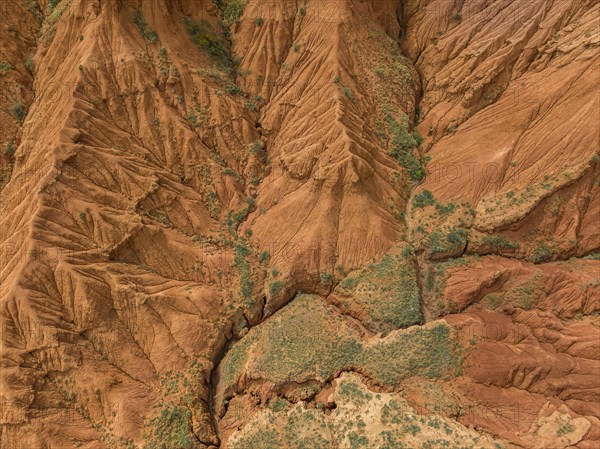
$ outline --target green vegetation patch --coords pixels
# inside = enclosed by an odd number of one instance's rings
[[[4,61],[0,61],[0,74],[4,75],[5,74],[12,68],[10,64]]]
[[[209,22],[205,21],[196,22],[187,17],[183,19],[187,30],[196,46],[200,51],[207,52],[213,59],[219,68],[228,72],[232,70],[234,65],[230,52],[229,43],[222,29],[218,29],[212,26]]]
[[[18,121],[22,123],[24,120],[26,116],[27,112],[25,108],[22,103],[18,102],[14,102],[11,106],[10,110],[13,115]]]
[[[228,27],[237,23],[240,19],[243,14],[246,3],[247,0],[228,0],[225,7],[222,10],[222,18],[224,25]]]
[[[150,433],[144,435],[146,442],[143,447],[145,449],[167,449],[171,448],[186,449],[192,449],[194,447],[194,440],[191,431],[191,414],[190,410],[184,407],[176,406],[170,406],[162,409],[160,415],[150,420],[147,426],[150,430]]]
[[[292,381],[301,382],[311,379],[323,381],[329,379],[342,370],[353,369],[359,370],[378,382],[387,385],[397,385],[403,378],[418,375],[436,379],[455,376],[462,363],[461,351],[450,327],[443,323],[391,333],[385,338],[366,344],[357,332],[347,324],[345,318],[337,314],[316,297],[309,295],[302,295],[259,327],[253,329],[226,354],[219,368],[222,380],[222,387],[226,389],[236,382],[243,370],[252,378],[260,378],[281,384]]]
[[[138,30],[143,37],[151,43],[155,43],[158,41],[158,37],[157,33],[153,30],[149,28],[140,10],[136,10],[133,15],[132,19]]]
[[[62,15],[72,0],[62,0],[51,9],[51,13],[46,17],[39,33],[42,40],[46,43],[50,41],[53,36],[55,32],[56,26]]]
[[[497,251],[502,250],[515,250],[519,248],[519,243],[514,243],[508,240],[504,237],[499,235],[495,235],[493,236],[486,236],[482,239],[482,243],[487,246],[488,246],[493,250]]]
[[[547,262],[551,260],[554,254],[552,248],[549,247],[547,243],[543,241],[538,241],[532,253],[531,258],[534,263],[540,263]]]
[[[385,121],[386,129],[390,139],[390,154],[401,166],[405,168],[413,181],[421,181],[425,176],[425,170],[416,150],[421,144],[423,140],[417,130],[409,131],[409,122],[407,114],[401,114],[398,122],[391,114],[385,114]]]
[[[328,437],[324,413],[306,409],[299,404],[294,406],[284,401],[277,401],[277,407],[272,407],[264,413],[263,419],[252,423],[245,432],[241,433],[230,440],[230,448],[235,449],[332,449],[332,443]]]
[[[458,227],[451,226],[448,228],[443,230],[439,229],[434,230],[427,238],[427,243],[430,251],[433,256],[451,254],[461,253],[467,242],[468,232],[466,229]]]
[[[256,415],[244,428],[235,432],[229,442],[231,449],[279,448],[300,449],[332,449],[336,448],[369,449],[504,449],[503,445],[489,436],[481,434],[453,420],[435,415],[419,415],[398,393],[372,393],[358,376],[354,374],[342,374],[337,382],[337,387],[332,396],[337,408],[325,413],[322,407],[310,408],[303,403],[292,405],[286,401],[278,401],[278,407],[270,406]]]
[[[238,271],[240,279],[240,293],[242,297],[247,300],[252,298],[253,281],[251,276],[250,265],[248,258],[251,254],[250,250],[244,243],[239,243],[235,245],[234,254],[234,263]]]
[[[388,331],[393,329],[411,326],[420,322],[420,298],[415,268],[408,257],[385,255],[378,264],[372,264],[363,269],[356,276],[342,282],[336,290],[340,294],[350,296],[349,303],[358,305],[358,309],[366,311],[369,317],[363,324],[368,328],[375,331]]]

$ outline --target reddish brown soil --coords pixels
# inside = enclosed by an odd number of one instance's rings
[[[372,391],[401,396],[423,416],[441,415],[465,435],[475,432],[513,448],[595,449],[600,443],[600,215],[599,152],[600,18],[594,0],[406,0],[262,1],[159,0],[18,0],[0,2],[0,323],[0,449],[126,448],[177,448],[239,448],[268,402],[282,396],[329,416],[339,371],[322,380],[308,368],[303,383],[248,382],[252,367],[244,367],[229,400],[244,412],[233,416],[219,394],[218,365],[237,340],[240,344],[302,292],[317,294],[366,347],[408,325],[377,325],[377,314],[366,305],[371,296],[352,283],[388,254],[404,258],[415,277],[398,281],[417,290],[420,327],[439,318],[451,326],[461,348],[456,375],[431,379],[411,376],[392,385],[379,381],[357,366],[348,365]],[[450,408],[427,409],[431,387],[454,401]],[[239,18],[230,13],[233,3],[246,4]],[[298,393],[300,387],[320,390],[310,395]],[[379,301],[386,299],[371,279]]]

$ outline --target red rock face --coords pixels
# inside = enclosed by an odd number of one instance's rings
[[[600,212],[598,99],[600,38],[597,6],[591,1],[380,0],[170,1],[64,0],[2,2],[0,69],[0,306],[1,337],[0,408],[2,449],[93,448],[404,447],[476,447],[593,449],[600,443],[600,262]]]

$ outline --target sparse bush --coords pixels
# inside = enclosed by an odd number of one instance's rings
[[[26,111],[22,103],[18,102],[14,102],[11,107],[10,110],[13,115],[21,124],[26,116]]]
[[[246,0],[228,0],[225,8],[222,14],[223,23],[228,27],[238,22],[243,14],[244,9],[246,4]]]
[[[324,272],[320,274],[320,279],[325,283],[330,283],[332,279],[332,277],[331,273],[325,272]]]
[[[485,236],[482,241],[486,245],[490,247],[495,250],[514,250],[519,248],[519,243],[512,243],[502,236]]]
[[[344,85],[343,85],[341,89],[342,89],[342,93],[347,97],[351,99],[354,99],[354,95],[352,91],[348,86]]]
[[[0,61],[0,73],[4,75],[5,74],[11,69],[11,65],[4,61]]]
[[[283,283],[280,281],[275,281],[270,284],[269,288],[269,292],[271,297],[278,297],[281,292],[283,288]]]
[[[270,255],[268,251],[263,251],[259,256],[259,261],[262,263],[268,263],[268,262],[270,259]]]
[[[413,207],[422,208],[428,206],[434,205],[436,201],[435,200],[431,191],[427,190],[423,190],[422,192],[416,195],[413,199]]]
[[[262,153],[263,153],[264,148],[262,142],[258,140],[254,142],[253,142],[250,147],[250,153],[254,155],[258,155]]]
[[[71,2],[67,1],[59,1],[54,3],[54,6],[48,10],[49,12],[44,21],[41,28],[40,33],[41,38],[44,42],[48,42],[54,34],[56,25],[64,12]]]
[[[252,292],[253,284],[250,271],[250,265],[247,259],[251,252],[244,244],[240,243],[236,245],[234,252],[234,263],[238,271],[240,279],[240,291],[243,298],[248,299],[252,298]]]
[[[468,233],[466,229],[462,228],[451,227],[446,235],[438,229],[431,233],[428,238],[428,243],[431,253],[435,255],[459,251],[466,245]]]
[[[136,10],[133,15],[133,21],[138,29],[142,36],[151,43],[155,43],[158,41],[158,37],[157,33],[153,30],[149,28],[140,10]]]
[[[29,55],[26,59],[25,61],[25,65],[27,69],[30,73],[33,73],[34,69],[33,55]]]
[[[259,27],[263,25],[264,21],[262,17],[260,17],[255,20],[256,27],[257,26]]]
[[[191,449],[194,447],[194,441],[191,435],[190,430],[192,426],[191,421],[192,416],[190,410],[184,407],[176,406],[170,406],[161,410],[161,414],[148,422],[152,432],[145,436],[147,441],[143,449],[164,449],[168,448]]]
[[[540,263],[549,261],[552,257],[553,253],[551,248],[544,242],[539,242],[532,254],[532,260],[536,263]]]
[[[244,108],[251,111],[256,111],[257,109],[257,105],[255,100],[253,99],[246,99],[244,102]]]
[[[196,46],[202,51],[207,51],[215,60],[219,64],[221,69],[228,71],[232,70],[234,64],[230,54],[228,45],[222,33],[214,29],[212,25],[205,21],[197,23],[189,18],[185,18],[184,21],[186,28]],[[220,78],[220,74],[216,73],[216,77]]]
[[[457,11],[453,16],[453,20],[457,22],[461,22],[462,20],[462,13],[459,11]]]
[[[169,62],[167,54],[166,48],[162,47],[158,49],[158,54],[159,68],[162,74],[168,74],[169,68]]]
[[[391,135],[391,156],[403,167],[407,170],[411,178],[415,181],[419,181],[423,179],[425,174],[422,164],[415,154],[415,149],[421,144],[423,139],[417,131],[409,132],[408,121],[408,117],[404,114],[401,116],[400,121],[395,120],[390,114],[386,114],[385,123],[388,131]]]
[[[8,158],[12,158],[16,150],[16,147],[13,142],[8,142],[5,146],[4,153]]]
[[[566,435],[574,431],[575,427],[570,423],[566,423],[566,424],[561,425],[557,431],[556,432],[557,436],[561,437]]]

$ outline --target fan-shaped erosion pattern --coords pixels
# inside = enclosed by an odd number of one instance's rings
[[[593,0],[330,0],[39,0],[0,2],[0,207],[0,449],[390,448],[593,449],[600,443],[600,211],[599,154],[600,16]]]

